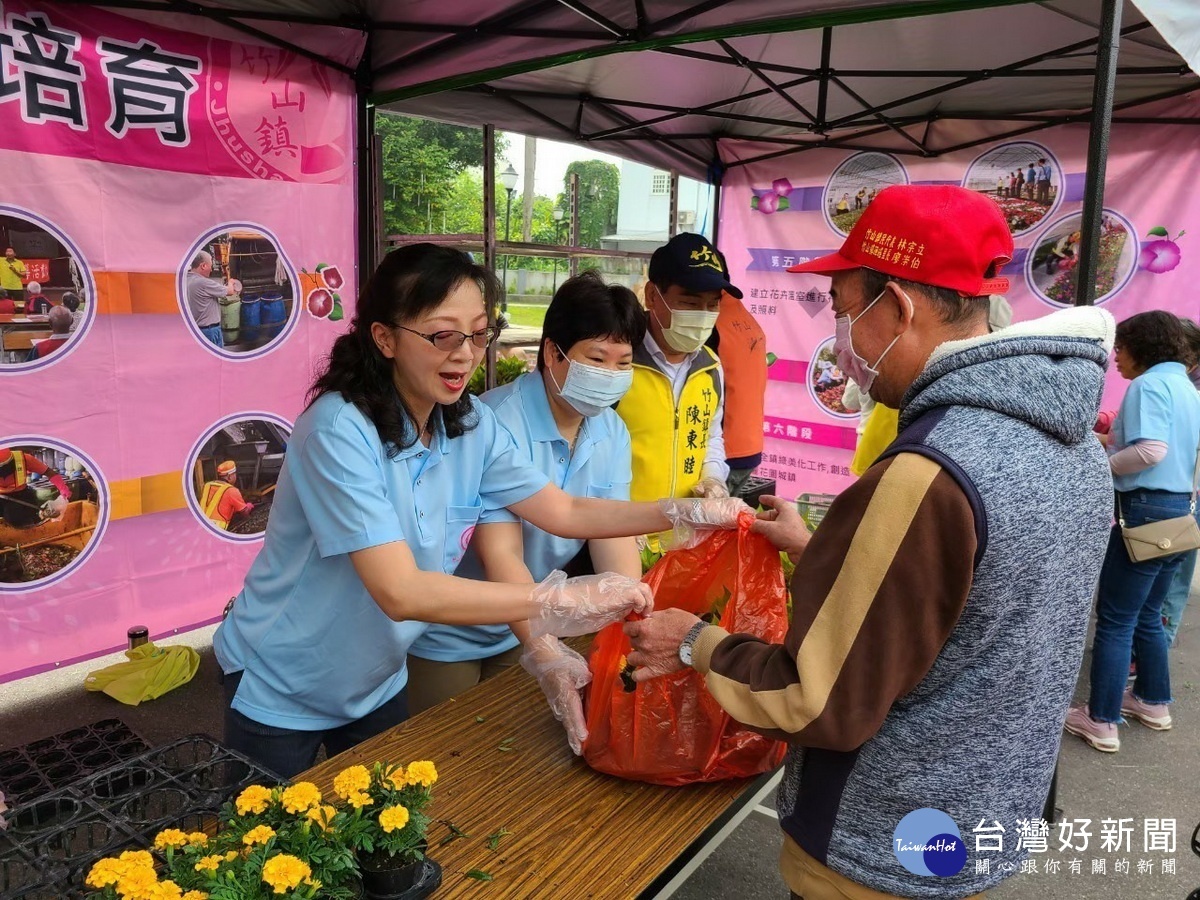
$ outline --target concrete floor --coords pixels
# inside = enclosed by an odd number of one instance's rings
[[[1016,875],[988,894],[991,900],[1183,900],[1200,882],[1200,860],[1189,849],[1190,836],[1200,817],[1200,618],[1200,578],[1193,586],[1191,609],[1172,652],[1175,729],[1165,733],[1152,732],[1136,724],[1121,728],[1122,748],[1118,755],[1100,754],[1069,735],[1064,740],[1060,766],[1059,804],[1066,819],[1091,818],[1093,836],[1089,852],[1081,854],[1085,873],[1072,876],[1066,866],[1072,855],[1057,853],[1057,829],[1051,829],[1051,851],[1040,858],[1061,860],[1061,874]],[[0,686],[0,750],[105,718],[118,717],[154,745],[194,732],[221,734],[222,701],[209,628],[176,637],[171,643],[186,643],[201,650],[202,662],[196,678],[187,686],[137,708],[124,707],[102,694],[83,691],[83,675],[121,657],[97,660]],[[674,896],[680,900],[711,900],[715,898],[782,898],[788,896],[776,868],[780,838],[769,800],[749,815],[693,873]],[[1138,874],[1142,835],[1142,821],[1147,818],[1177,819],[1176,876],[1162,875],[1157,861],[1152,874]],[[1119,855],[1097,853],[1101,819],[1133,818],[1135,830],[1130,874],[1113,872]],[[1107,859],[1107,876],[1090,874],[1092,857]],[[981,698],[980,715],[986,715],[986,700]],[[1086,681],[1078,692],[1081,699],[1086,695]],[[1155,861],[1171,854],[1155,853]]]

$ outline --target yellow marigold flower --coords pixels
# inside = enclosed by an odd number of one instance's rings
[[[124,900],[155,900],[155,890],[158,884],[158,878],[153,868],[146,868],[138,866],[134,866],[127,869],[121,876],[116,885],[117,894]]]
[[[333,806],[328,805],[324,805],[309,810],[306,814],[306,818],[320,826],[322,829],[327,831],[332,827],[332,823],[337,811]]]
[[[153,869],[155,862],[153,857],[148,851],[142,850],[128,850],[120,853],[119,860],[131,867],[140,867]]]
[[[116,883],[126,866],[118,860],[110,858],[98,860],[91,868],[86,878],[87,886],[99,889]]]
[[[203,832],[192,832],[187,835],[188,844],[192,846],[206,846],[208,842],[209,838],[207,834]]]
[[[183,893],[179,885],[168,879],[156,884],[151,894],[153,900],[182,900]]]
[[[321,792],[314,784],[307,782],[299,782],[289,787],[283,791],[281,798],[284,809],[289,813],[298,814],[320,805],[322,800]]]
[[[243,836],[243,843],[247,846],[253,846],[257,844],[266,844],[271,838],[275,837],[276,833],[271,827],[264,825],[259,825],[252,829]]]
[[[356,809],[362,808],[364,806],[369,806],[373,804],[373,799],[367,793],[360,791],[352,791],[346,798],[347,803]]]
[[[401,805],[385,807],[380,813],[379,822],[384,832],[388,833],[402,829],[408,824],[410,816],[408,809]]]
[[[205,892],[197,890],[191,890],[183,895],[182,900],[208,900],[209,895]]]
[[[422,785],[427,788],[432,786],[438,780],[438,774],[433,761],[417,761],[409,764],[406,771],[406,775],[409,783]]]
[[[237,851],[230,850],[226,853],[224,859],[227,861],[231,861],[237,859],[239,855]]]
[[[393,766],[383,778],[384,783],[397,790],[404,788],[410,783],[404,766]]]
[[[202,872],[215,873],[220,865],[227,858],[217,853],[216,855],[205,856],[198,860],[194,867],[196,872]]]
[[[178,829],[165,829],[156,836],[154,842],[155,849],[160,850],[182,847],[189,843],[189,836],[184,832]]]
[[[272,800],[272,791],[268,788],[258,785],[251,785],[242,791],[236,800],[236,808],[239,815],[260,814],[267,810]]]
[[[283,894],[294,889],[311,877],[312,873],[310,866],[306,863],[294,856],[286,854],[280,854],[266,861],[262,871],[262,880],[271,887],[276,894]]]
[[[354,765],[345,769],[334,778],[334,790],[337,795],[348,800],[351,794],[366,791],[370,784],[370,773],[364,765]]]

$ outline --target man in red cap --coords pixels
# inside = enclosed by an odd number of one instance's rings
[[[1012,237],[993,199],[956,186],[893,186],[870,203],[838,252],[792,269],[830,277],[839,367],[878,402],[899,409],[899,437],[834,503],[811,541],[793,504],[763,498],[772,508],[755,527],[795,558],[792,625],[783,645],[727,633],[679,610],[661,610],[627,626],[639,681],[689,666],[705,674],[710,693],[734,719],[793,745],[777,806],[785,836],[780,867],[794,895],[810,900],[893,897],[962,898],[987,890],[1021,867],[1020,830],[1041,819],[1078,670],[1094,588],[1104,556],[1111,509],[1111,482],[1103,450],[1091,435],[1114,331],[1111,315],[1095,308],[1070,309],[989,334],[987,296],[1008,289],[1000,271],[1013,255]]]
[[[61,518],[69,502],[70,490],[61,474],[49,467],[33,454],[14,448],[0,447],[0,517],[9,524],[21,528],[33,526],[45,520],[56,520]],[[36,490],[29,484],[31,477],[44,477],[58,490],[58,496],[45,502],[39,501]]]
[[[246,501],[237,486],[237,474],[236,463],[230,459],[220,463],[217,468],[217,479],[205,484],[201,496],[201,505],[205,516],[215,525],[222,530],[228,530],[233,519],[240,515],[247,516],[254,510],[254,505]]]

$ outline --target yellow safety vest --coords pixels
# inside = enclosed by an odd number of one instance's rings
[[[868,419],[862,435],[858,439],[856,450],[850,468],[855,475],[862,476],[896,438],[898,433],[898,410],[876,403]]]
[[[717,358],[709,348],[703,347],[693,360],[678,406],[675,402],[671,380],[656,366],[645,346],[637,346],[634,356],[634,373],[631,388],[615,408],[629,430],[632,447],[632,482],[630,492],[632,501],[651,501],[666,497],[688,497],[701,477],[710,428],[722,394],[722,388]]]
[[[27,475],[23,451],[14,450],[11,451],[14,464],[14,488],[9,491],[5,491],[5,493],[15,493],[20,491],[26,486],[27,480]]]
[[[229,524],[228,520],[220,518],[218,510],[225,493],[233,486],[225,482],[214,482],[205,483],[202,505],[205,516],[222,530],[228,530]]]

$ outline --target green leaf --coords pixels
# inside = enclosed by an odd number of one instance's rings
[[[482,723],[486,721],[486,717],[479,715],[478,714],[475,718],[476,723]]]
[[[333,309],[328,317],[329,321],[341,321],[344,317],[344,313],[343,308],[340,303],[335,303]]]
[[[489,882],[493,880],[493,876],[489,873],[485,871],[477,869],[473,869],[465,873],[466,877],[485,882]]]
[[[1155,236],[1166,237],[1170,234],[1164,226],[1157,226],[1149,230],[1148,236]]]
[[[766,359],[767,359],[767,366],[769,367],[773,365],[779,358],[773,353],[768,352]]]
[[[488,837],[487,842],[487,848],[491,851],[495,851],[499,848],[500,843],[503,838],[512,834],[509,830],[502,826],[499,830]]]

